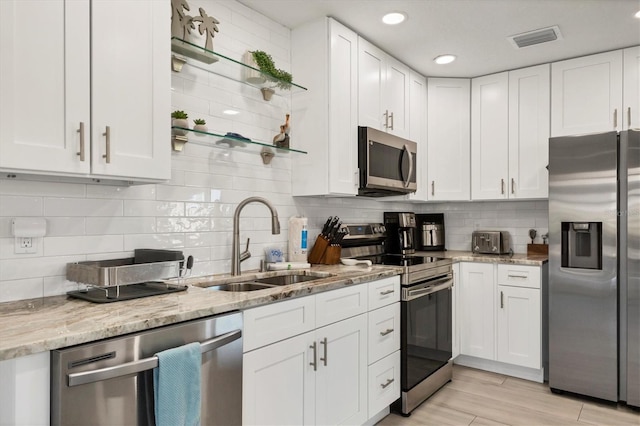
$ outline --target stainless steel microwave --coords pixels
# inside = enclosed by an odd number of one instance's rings
[[[358,127],[358,150],[359,186],[358,195],[362,196],[377,197],[404,194],[417,191],[416,173],[417,143],[368,127]]]

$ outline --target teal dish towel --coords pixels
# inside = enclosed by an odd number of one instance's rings
[[[158,367],[154,369],[154,395],[156,426],[200,426],[201,400],[201,346],[196,342],[157,353],[158,361]]]

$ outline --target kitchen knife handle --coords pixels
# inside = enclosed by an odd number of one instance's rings
[[[389,128],[390,130],[394,130],[394,114],[392,111],[390,115],[391,124]]]
[[[431,186],[431,195],[434,196],[435,194],[435,181],[432,181]]]
[[[618,116],[617,108],[615,109],[614,110],[613,119],[614,125],[614,129],[617,129],[618,125],[617,123],[618,121],[617,115]]]
[[[80,161],[84,162],[85,160],[85,126],[84,122],[80,122],[79,127],[80,128],[76,131],[79,133],[80,150],[76,154],[80,157]]]
[[[500,308],[502,309],[504,308],[503,291],[501,291],[500,294]]]
[[[504,181],[504,179],[501,179],[501,194],[505,194]]]
[[[110,143],[110,126],[106,126],[105,131],[102,135],[105,136],[106,150],[106,152],[102,157],[106,159],[106,163],[108,164],[111,162]]]
[[[511,178],[511,194],[515,194],[515,182],[514,178]]]
[[[323,361],[325,367],[326,365],[327,367],[327,348],[328,344],[326,336],[320,343],[324,346],[324,355],[323,359],[321,356],[320,361]]]
[[[313,366],[315,372],[316,370],[317,372],[317,343],[314,341],[312,345],[309,346],[309,348],[313,349],[313,362],[310,362],[309,365]]]

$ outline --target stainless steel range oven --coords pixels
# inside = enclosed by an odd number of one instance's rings
[[[375,264],[399,266],[403,269],[401,280],[402,291],[401,298],[401,396],[392,407],[406,416],[452,378],[452,295],[453,277],[451,260],[431,256],[411,255],[407,256],[387,254],[385,249],[386,227],[382,224],[359,224],[355,225],[344,225],[350,233],[343,241],[343,257],[351,257],[370,260]]]

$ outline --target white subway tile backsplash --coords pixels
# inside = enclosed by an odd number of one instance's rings
[[[157,232],[164,233],[189,232],[205,232],[211,230],[210,219],[206,218],[205,219],[197,218],[158,218],[156,221],[157,225],[156,228]]]
[[[67,281],[65,276],[55,276],[51,277],[44,277],[44,295],[45,297],[63,294],[67,293],[69,291],[75,291],[80,289],[81,285],[75,282]]]
[[[152,200],[156,198],[156,185],[117,186],[97,185],[87,185],[87,198],[102,198],[121,199]]]
[[[97,199],[58,198],[44,198],[44,216],[86,217],[87,216],[122,216],[123,212],[123,200]]]
[[[24,279],[0,281],[0,303],[26,299],[39,298],[44,296],[44,287],[43,278],[30,278],[28,279]]]
[[[18,195],[23,196],[27,195],[36,196],[82,197],[85,197],[86,189],[86,185],[81,184],[46,182],[39,182],[35,185],[29,181],[25,181],[9,179],[4,179],[0,181],[0,195]]]
[[[85,256],[45,256],[36,258],[12,259],[0,260],[0,281],[18,280],[28,278],[39,278],[47,276],[62,275],[66,275],[66,264],[70,262],[76,262],[85,260]]]
[[[184,216],[184,203],[180,202],[160,201],[134,200],[124,200],[124,216]]]
[[[44,256],[54,256],[77,255],[94,253],[115,252],[119,252],[123,251],[123,235],[102,235],[98,236],[85,236],[63,237],[44,237]]]
[[[86,231],[86,221],[92,218],[64,217],[46,217],[47,227],[46,236],[50,237],[53,236],[61,236],[84,235]]]
[[[85,219],[86,221],[86,235],[102,235],[125,234],[136,234],[153,233],[157,231],[156,222],[156,217],[89,217]]]
[[[138,248],[174,249],[179,249],[185,247],[185,234],[171,233],[163,234],[158,233],[154,234],[140,234],[124,235],[124,251],[131,251]]]
[[[18,217],[29,216],[41,216],[43,212],[43,201],[41,197],[16,196],[4,195],[0,195],[0,216],[14,216]]]

